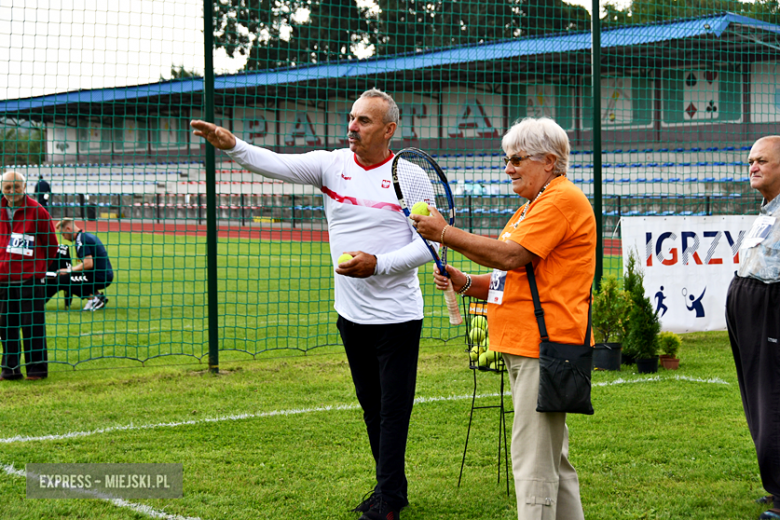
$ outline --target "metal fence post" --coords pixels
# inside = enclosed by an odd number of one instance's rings
[[[215,373],[219,372],[219,320],[218,311],[219,295],[217,261],[216,188],[215,148],[207,142],[205,146],[206,156],[207,221],[207,276],[208,298],[208,363],[210,372]],[[205,67],[204,82],[205,120],[214,123],[214,81],[213,58],[213,20],[212,1],[204,0],[204,39]]]
[[[594,211],[596,219],[596,260],[595,285],[596,289],[600,288],[600,284],[603,274],[603,238],[602,163],[601,150],[602,146],[601,135],[601,81],[600,66],[601,62],[600,41],[600,9],[599,0],[592,0],[591,21],[592,50],[591,54],[592,60],[592,100],[593,112],[592,116],[594,195]]]
[[[291,208],[292,206],[291,213],[291,217],[292,227],[294,230],[296,226],[295,219],[295,194],[291,194]]]

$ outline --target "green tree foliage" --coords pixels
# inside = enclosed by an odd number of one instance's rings
[[[221,0],[215,4],[215,46],[224,49],[232,57],[238,54],[247,56],[246,71],[357,58],[368,55],[382,56],[422,51],[456,45],[471,44],[537,34],[587,29],[590,21],[589,14],[584,8],[567,4],[560,0],[377,0],[377,4],[358,7],[356,0]]]
[[[592,321],[595,331],[596,341],[600,343],[613,342],[621,342],[624,338],[632,302],[629,294],[620,287],[617,277],[613,274],[609,274],[603,277],[599,291],[594,294],[592,308]]]
[[[615,2],[608,2],[604,5],[605,15],[603,19],[605,27],[632,24],[643,24],[726,12],[730,12],[773,23],[780,22],[780,9],[777,0],[759,0],[755,2],[743,2],[739,0],[633,0],[628,6],[621,8]]]
[[[670,331],[662,332],[658,335],[659,347],[662,353],[676,359],[679,350],[682,345],[682,340],[680,336],[675,333]]]
[[[650,300],[645,294],[643,284],[643,276],[635,250],[629,256],[624,277],[624,289],[629,295],[632,302],[625,339],[623,346],[623,352],[638,359],[648,359],[657,355],[659,346],[658,341],[658,335],[660,331],[660,323]]]
[[[536,0],[528,2],[519,0],[497,1],[465,1],[449,0],[400,2],[396,0],[380,0],[381,13],[378,20],[377,55],[390,55],[467,44],[476,44],[498,40],[549,33],[556,33],[573,30],[586,30],[589,26],[590,18],[588,12],[583,7],[566,4],[560,0]]]
[[[170,77],[167,78],[162,75],[160,76],[160,80],[163,81],[171,79],[192,78],[197,78],[202,76],[196,72],[187,70],[183,65],[175,66],[172,65],[170,71]]]
[[[354,0],[223,0],[215,4],[215,47],[224,49],[231,58],[237,54],[247,56],[246,70],[273,68],[356,58],[354,51],[356,45],[367,40],[370,19],[357,6]]]
[[[27,129],[16,127],[12,127],[0,126],[0,165],[4,166],[15,165],[40,164],[44,161],[45,155],[44,137],[43,132],[39,129]]]

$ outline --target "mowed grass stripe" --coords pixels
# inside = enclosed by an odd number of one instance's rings
[[[96,435],[122,431],[195,426],[224,421],[237,421],[324,412],[334,412],[360,409],[357,404],[340,404],[311,408],[279,410],[273,410],[265,412],[245,413],[194,420],[185,420],[178,422],[159,423],[140,425],[124,425],[110,426],[89,431],[80,431],[38,436],[18,436],[6,438],[0,438],[0,444],[47,441],[58,440]],[[626,384],[664,382],[665,381],[687,381],[697,383],[729,385],[730,384],[717,378],[711,379],[694,378],[682,376],[663,377],[655,376],[628,380],[623,378],[609,382],[595,382],[592,387],[610,386]],[[446,401],[457,401],[475,399],[479,400],[501,396],[500,392],[486,394],[451,396],[425,397],[414,398],[416,405]],[[505,403],[506,408],[511,410],[511,399]],[[510,396],[510,392],[506,391],[503,395]]]

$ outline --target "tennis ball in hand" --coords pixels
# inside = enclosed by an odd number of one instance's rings
[[[353,257],[347,253],[343,253],[342,255],[338,257],[337,262],[337,264],[341,264],[349,261],[353,259]]]
[[[472,328],[469,332],[469,339],[471,343],[477,345],[484,341],[486,337],[485,330],[480,328]]]
[[[430,214],[427,202],[421,201],[414,204],[410,213],[413,214],[425,216],[429,216]]]
[[[488,327],[487,319],[483,316],[478,315],[473,318],[471,324],[472,328],[479,328],[484,330],[487,331]]]

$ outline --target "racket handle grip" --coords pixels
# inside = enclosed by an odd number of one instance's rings
[[[448,288],[444,291],[444,295],[449,315],[449,321],[451,325],[460,325],[463,321],[460,312],[456,294],[455,293],[451,281],[448,281]]]

